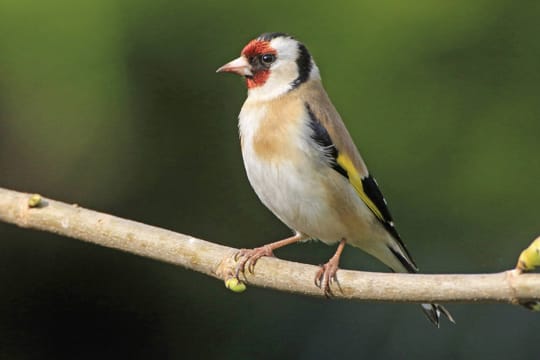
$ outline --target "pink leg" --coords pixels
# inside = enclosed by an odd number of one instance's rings
[[[246,266],[250,273],[253,273],[255,265],[260,258],[264,256],[273,256],[273,250],[304,240],[308,237],[304,235],[296,233],[294,236],[281,240],[257,248],[251,249],[242,249],[235,254],[234,258],[236,260],[240,259],[236,266],[235,275],[238,279],[239,274],[245,272]]]
[[[339,284],[337,280],[336,274],[338,269],[340,258],[346,243],[346,239],[342,239],[339,244],[337,249],[335,253],[329,260],[326,264],[322,265],[315,277],[315,285],[323,290],[326,297],[333,295],[330,286],[334,281]]]

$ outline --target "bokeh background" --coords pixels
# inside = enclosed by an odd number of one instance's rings
[[[216,68],[236,56],[247,41],[265,31],[287,31],[306,43],[320,67],[326,87],[388,199],[399,229],[422,270],[431,273],[469,273],[501,271],[513,267],[520,251],[539,233],[540,167],[539,153],[540,115],[540,2],[507,0],[449,1],[275,1],[262,3],[241,1],[147,0],[42,1],[4,0],[0,1],[0,187],[30,192],[237,247],[252,247],[287,236],[290,232],[257,200],[244,175],[235,120],[247,91],[238,77],[214,74]],[[46,233],[0,224],[0,357],[12,359],[79,358],[204,358],[243,359],[394,358],[485,359],[538,356],[540,316],[517,307],[501,305],[449,305],[458,325],[443,323],[441,330],[434,329],[415,305],[330,301],[253,288],[240,295],[227,291],[221,282],[181,268]],[[309,243],[278,250],[278,257],[316,264],[326,261],[335,249],[318,243]],[[348,248],[341,263],[343,268],[386,271],[385,267],[356,249]]]

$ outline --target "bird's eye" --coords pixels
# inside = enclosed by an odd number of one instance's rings
[[[270,65],[272,63],[276,60],[276,58],[274,54],[263,54],[261,57],[261,62],[266,65]]]

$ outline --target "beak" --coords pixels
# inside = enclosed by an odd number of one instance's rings
[[[242,76],[252,76],[251,67],[246,58],[242,56],[222,66],[216,70],[217,73],[226,72],[235,73]]]

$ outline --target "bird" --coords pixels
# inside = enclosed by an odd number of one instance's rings
[[[329,245],[338,244],[336,252],[316,273],[314,281],[327,297],[332,296],[331,284],[338,281],[339,260],[346,244],[359,248],[382,262],[394,272],[417,273],[418,268],[397,231],[386,201],[375,179],[369,171],[344,123],[323,87],[319,69],[304,43],[285,33],[271,32],[262,34],[247,43],[237,58],[218,68],[216,72],[237,74],[244,78],[247,88],[247,96],[238,117],[241,151],[248,180],[260,200],[276,217],[293,231],[293,236],[252,249],[242,249],[234,256],[237,261],[235,272],[236,277],[247,270],[253,272],[257,260],[264,256],[273,256],[273,251],[286,245],[311,240],[318,240]],[[441,315],[455,322],[447,309],[438,304],[421,304],[423,312],[434,325],[439,327]]]

